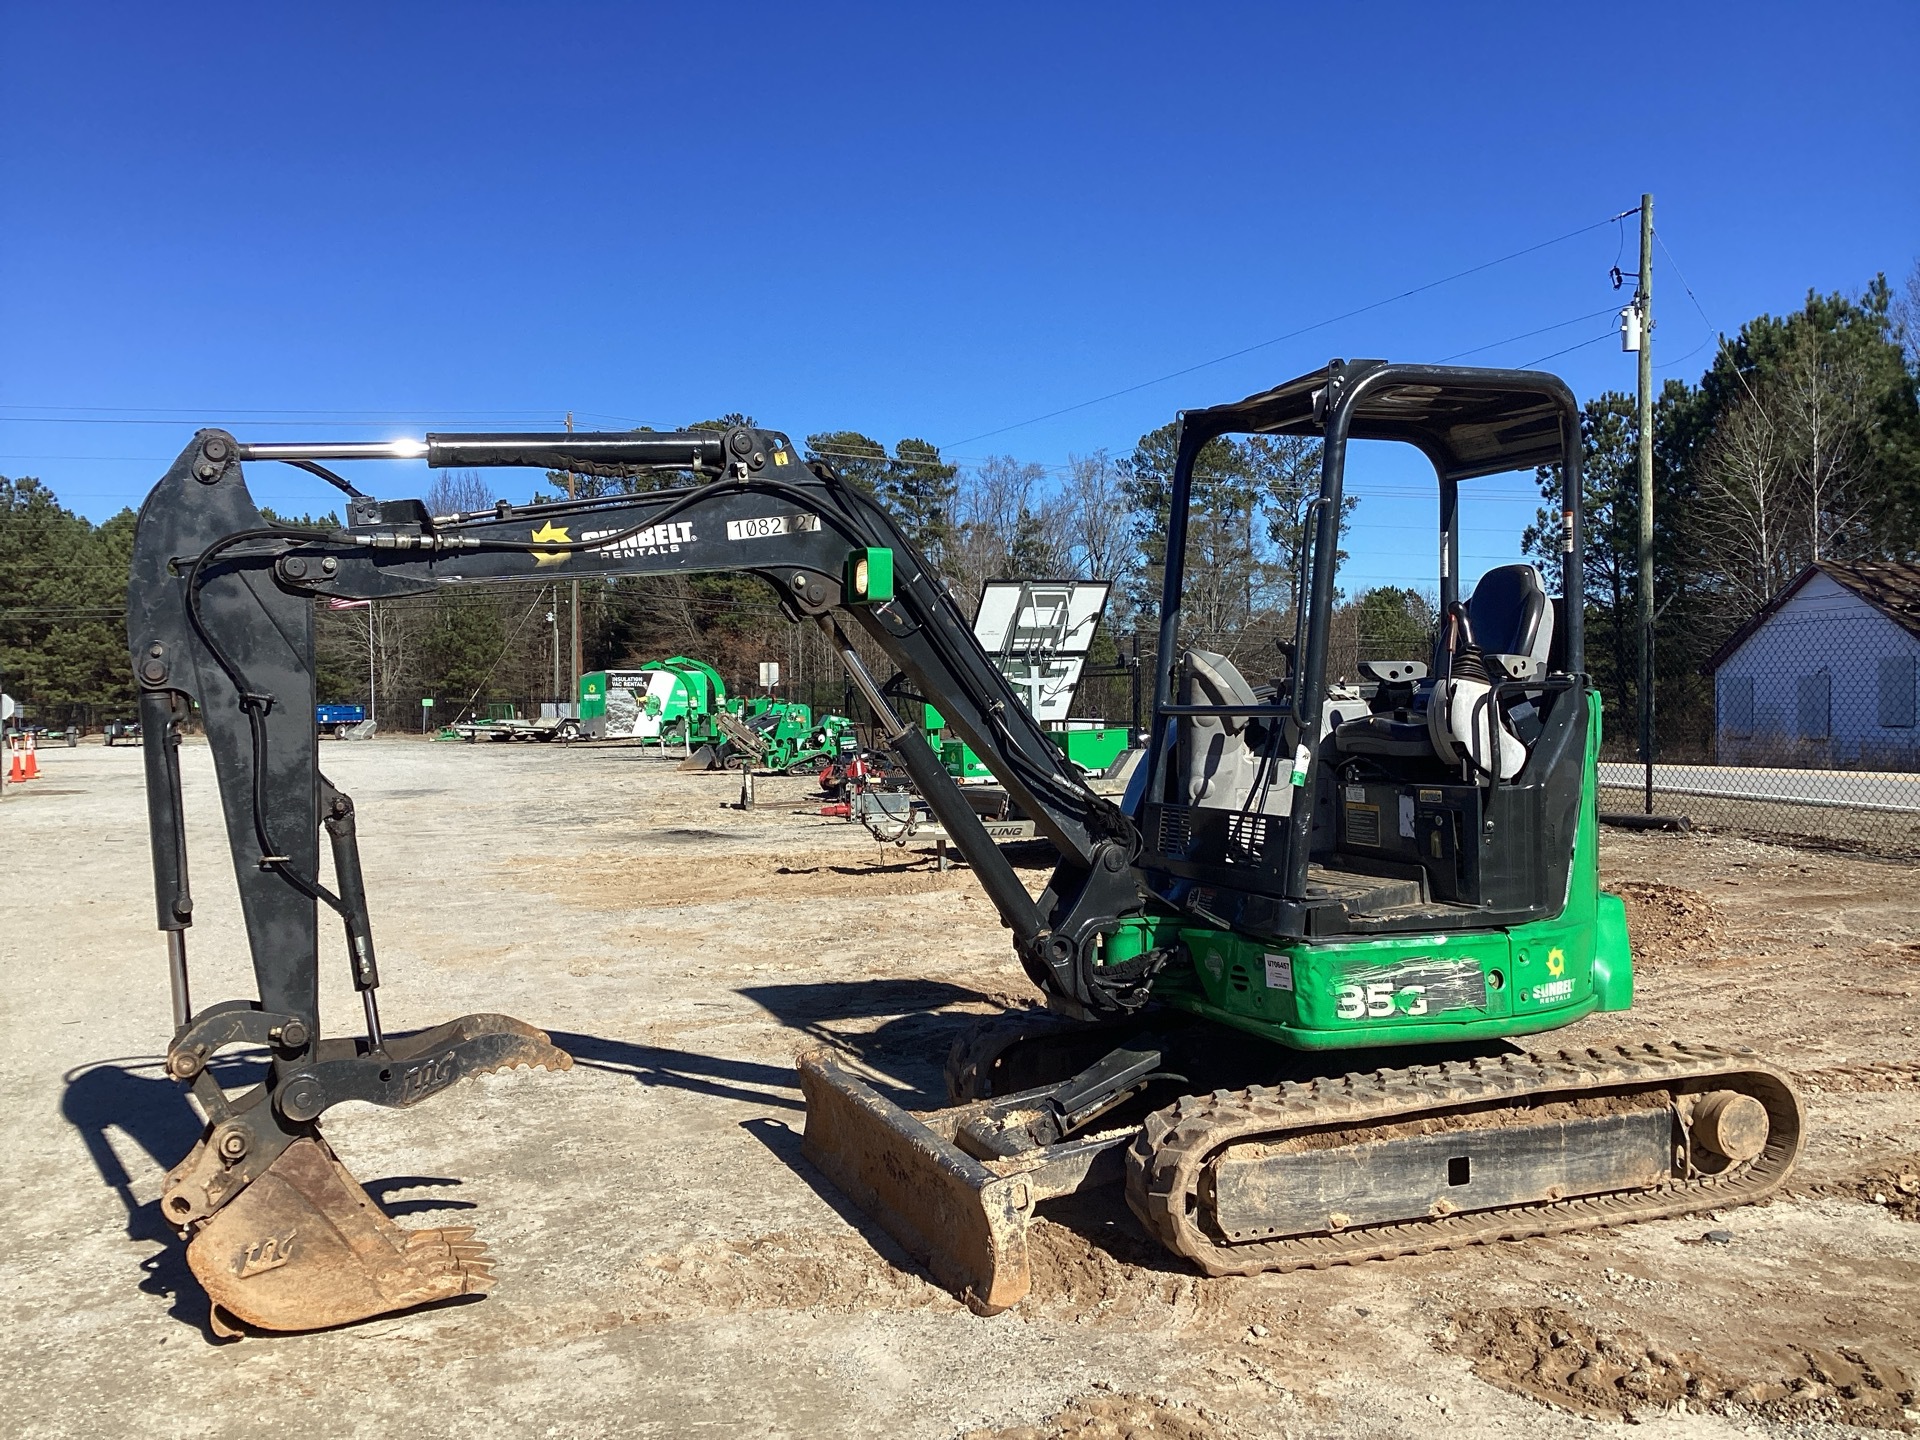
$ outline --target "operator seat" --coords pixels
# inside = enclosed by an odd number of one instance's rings
[[[1182,716],[1179,731],[1185,803],[1200,808],[1240,810],[1246,805],[1259,771],[1266,723],[1243,715]],[[1256,706],[1262,703],[1234,664],[1221,654],[1192,648],[1183,657],[1180,703],[1192,705]]]
[[[1555,630],[1553,606],[1536,566],[1524,563],[1498,567],[1483,574],[1467,602],[1443,617],[1435,653],[1434,678],[1409,712],[1372,715],[1342,724],[1335,732],[1335,745],[1340,752],[1412,758],[1431,755],[1450,767],[1465,762],[1481,774],[1507,780],[1520,774],[1529,750],[1493,697],[1493,686],[1508,680],[1536,680],[1546,673]]]

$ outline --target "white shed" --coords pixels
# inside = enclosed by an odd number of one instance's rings
[[[1822,562],[1807,566],[1785,589],[1732,635],[1707,664],[1714,678],[1716,761],[1721,764],[1920,770],[1920,730],[1915,729],[1920,669],[1920,565],[1872,562],[1847,565]]]

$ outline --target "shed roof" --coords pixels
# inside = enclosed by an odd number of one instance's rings
[[[1849,565],[1823,561],[1808,564],[1792,581],[1741,625],[1719,648],[1704,666],[1710,674],[1727,661],[1734,653],[1817,574],[1824,574],[1893,620],[1916,639],[1920,639],[1920,565],[1902,562],[1864,561]]]

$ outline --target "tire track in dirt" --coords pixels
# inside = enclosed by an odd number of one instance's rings
[[[1914,1380],[1890,1362],[1849,1344],[1828,1348],[1787,1342],[1796,1363],[1790,1368],[1735,1371],[1717,1365],[1699,1350],[1669,1350],[1628,1329],[1601,1330],[1563,1309],[1504,1307],[1488,1311],[1464,1310],[1453,1315],[1451,1330],[1440,1338],[1441,1347],[1468,1357],[1480,1379],[1522,1395],[1596,1418],[1643,1418],[1653,1413],[1701,1410],[1732,1417],[1751,1416],[1778,1422],[1825,1421],[1915,1433],[1920,1427]]]

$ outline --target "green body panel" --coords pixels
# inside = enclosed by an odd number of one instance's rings
[[[1120,727],[1091,727],[1050,731],[1049,736],[1077,766],[1096,775],[1109,768],[1128,747],[1129,731]],[[950,775],[960,779],[990,779],[993,773],[970,747],[957,738],[949,738],[936,745],[944,768]],[[929,709],[929,722],[935,714]]]
[[[958,739],[948,739],[940,743],[939,750],[943,766],[949,774],[959,779],[982,779],[991,778],[991,771],[970,747]]]
[[[581,674],[576,700],[578,718],[584,720],[601,717],[606,714],[607,675],[605,671]]]
[[[698,712],[710,712],[725,707],[728,699],[725,683],[716,668],[706,662],[682,655],[675,655],[661,660],[645,662],[640,668],[648,670],[661,669],[672,671],[680,675],[687,683],[694,710]]]
[[[1585,771],[1566,903],[1558,916],[1506,929],[1282,943],[1265,942],[1165,913],[1150,915],[1105,939],[1103,960],[1118,964],[1151,947],[1180,947],[1193,963],[1170,966],[1155,983],[1155,997],[1169,1005],[1264,1037],[1291,1048],[1310,1051],[1514,1037],[1558,1028],[1597,1010],[1626,1009],[1632,998],[1632,966],[1622,901],[1599,891],[1595,767],[1600,741],[1600,697],[1591,693]]]
[[[763,769],[784,770],[800,764],[828,758],[838,753],[843,737],[852,732],[853,722],[845,716],[828,714],[816,718],[805,703],[756,698],[746,702],[743,718],[760,721],[756,727],[767,740],[767,750],[758,763]]]
[[[1089,772],[1098,773],[1107,770],[1128,747],[1130,733],[1125,727],[1073,727],[1051,732],[1051,737],[1072,762]]]

